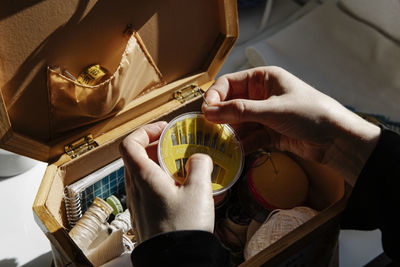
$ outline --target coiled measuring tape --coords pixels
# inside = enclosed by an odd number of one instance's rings
[[[98,64],[94,64],[96,65],[92,65],[88,66],[78,77],[76,81],[84,85],[86,85],[93,86],[97,84],[101,81],[108,76],[108,72],[102,67]]]

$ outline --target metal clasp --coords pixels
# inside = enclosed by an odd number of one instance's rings
[[[93,137],[90,133],[89,135],[82,137],[79,139],[69,144],[64,147],[65,152],[72,158],[75,158],[98,146]]]
[[[174,92],[174,98],[182,103],[184,103],[200,95],[199,89],[201,90],[198,86],[194,84],[190,84]]]

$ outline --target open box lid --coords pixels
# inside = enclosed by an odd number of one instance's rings
[[[29,3],[9,3],[0,10],[0,147],[13,152],[43,161],[52,162],[65,152],[66,146],[79,138],[91,135],[98,144],[106,142],[104,136],[108,132],[167,103],[169,109],[177,108],[183,102],[174,98],[174,93],[188,85],[207,86],[215,77],[224,60],[238,36],[238,25],[236,0],[207,0],[185,1],[180,0],[132,1],[60,1],[52,0]],[[160,82],[143,92],[107,116],[94,119],[89,123],[80,123],[79,127],[68,128],[64,131],[53,131],[53,125],[60,122],[53,113],[54,105],[54,96],[50,96],[48,67],[60,66],[77,76],[89,64],[99,64],[114,73],[120,71],[121,62],[133,35],[139,43],[143,53],[160,76]],[[71,106],[71,113],[77,109]],[[127,37],[131,31],[135,33]]]

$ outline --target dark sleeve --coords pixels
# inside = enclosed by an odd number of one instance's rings
[[[134,267],[147,266],[229,266],[229,253],[227,249],[223,247],[218,239],[211,233],[204,231],[176,231],[164,233],[153,237],[145,241],[135,248],[130,256]]]
[[[400,210],[400,135],[387,129],[382,129],[380,140],[371,155],[358,178],[343,215],[341,226],[344,229],[371,230],[376,229],[380,229],[382,233],[382,243],[385,253],[393,260],[400,261],[400,221],[396,218]]]

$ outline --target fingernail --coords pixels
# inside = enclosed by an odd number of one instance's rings
[[[206,106],[203,111],[207,119],[217,119],[219,117],[220,107],[216,106]]]
[[[213,106],[207,105],[206,107],[205,105],[205,110],[208,112],[217,112],[221,109],[220,108],[219,106]]]

